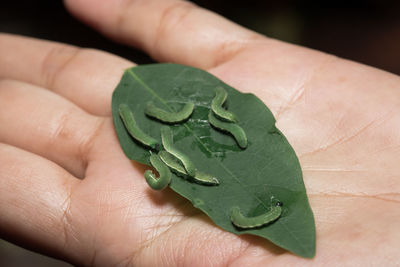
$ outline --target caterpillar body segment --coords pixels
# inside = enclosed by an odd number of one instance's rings
[[[281,204],[277,204],[276,206],[271,207],[271,210],[263,214],[253,217],[247,217],[242,214],[240,208],[236,206],[232,208],[231,209],[231,213],[230,218],[233,224],[238,227],[240,228],[247,229],[259,227],[265,225],[274,221],[278,219],[280,216],[282,212]]]
[[[196,171],[195,165],[193,163],[189,158],[189,157],[179,150],[173,145],[173,134],[171,129],[167,126],[163,126],[162,128],[161,126],[161,136],[162,142],[164,149],[178,159],[183,165],[188,175],[192,177],[195,177]]]
[[[137,125],[132,112],[127,104],[120,104],[119,107],[119,113],[125,127],[131,136],[136,140],[142,144],[155,150],[159,147],[158,141],[152,137],[143,132]]]
[[[150,161],[152,166],[156,169],[159,174],[159,178],[156,178],[156,177],[151,170],[146,170],[144,175],[146,180],[146,181],[152,189],[157,190],[161,190],[165,188],[171,182],[172,176],[171,172],[167,165],[164,164],[164,163],[157,154],[152,154],[150,157]]]
[[[161,159],[171,170],[179,175],[182,175],[187,176],[188,174],[185,169],[178,161],[174,156],[166,151],[161,151],[160,150],[159,155]],[[190,178],[192,178],[194,182],[201,184],[210,185],[218,185],[219,183],[218,179],[215,177],[211,175],[201,172],[197,170],[195,176]]]
[[[169,112],[155,106],[153,102],[149,101],[151,102],[148,102],[145,110],[145,114],[149,116],[157,119],[163,122],[170,123],[175,123],[183,121],[189,118],[190,116],[193,112],[194,108],[194,104],[190,102],[185,104],[182,109],[178,112]]]
[[[211,104],[211,109],[216,116],[223,120],[236,123],[237,121],[235,114],[224,109],[222,105],[223,105],[227,98],[227,93],[225,89],[220,86],[216,88],[216,95],[212,101]]]
[[[247,146],[247,137],[244,131],[239,125],[235,123],[225,122],[220,120],[216,118],[212,112],[210,111],[208,115],[208,119],[210,124],[216,128],[222,131],[230,133],[235,139],[239,146],[244,150]]]

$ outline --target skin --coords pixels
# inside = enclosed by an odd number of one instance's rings
[[[114,132],[110,115],[111,95],[123,72],[133,63],[103,52],[4,34],[0,34],[0,126],[0,149],[0,237],[82,266],[334,266],[338,262],[347,266],[392,266],[400,264],[400,231],[400,152],[400,80],[398,76],[336,57],[263,37],[240,27],[214,14],[185,2],[148,0],[141,1],[69,0],[65,4],[71,12],[109,37],[144,50],[157,60],[186,64],[205,69],[241,91],[254,93],[268,105],[277,119],[277,126],[287,137],[299,157],[310,202],[315,215],[317,232],[317,253],[314,259],[303,259],[281,249],[262,239],[228,233],[215,226],[189,203],[168,189],[158,192],[151,191],[143,177],[144,167],[129,161],[123,154]]]

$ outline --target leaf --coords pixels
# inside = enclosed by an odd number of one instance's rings
[[[191,159],[199,171],[206,172],[217,177],[220,183],[218,186],[208,186],[194,183],[189,180],[173,175],[170,187],[175,191],[192,202],[194,206],[209,216],[217,225],[230,232],[237,234],[250,234],[264,237],[279,246],[303,257],[313,257],[315,253],[315,227],[313,214],[309,205],[298,159],[289,143],[283,135],[275,126],[275,120],[269,109],[254,94],[243,94],[203,70],[175,64],[150,64],[127,69],[113,94],[112,109],[114,124],[122,148],[128,158],[150,166],[149,158],[150,154],[149,150],[131,138],[118,114],[118,106],[122,103],[128,104],[133,113],[139,128],[149,135],[161,142],[160,128],[165,124],[146,116],[144,112],[147,102],[152,101],[155,105],[168,111],[179,111],[188,102],[195,103],[195,109],[189,120],[184,123],[170,125],[174,135],[174,145]],[[231,135],[219,131],[210,126],[207,120],[211,102],[215,95],[215,91],[218,86],[224,87],[228,93],[226,107],[237,116],[239,125],[244,129],[248,139],[248,147],[242,151]],[[278,201],[283,202],[281,218],[263,227],[248,229],[237,229],[230,220],[230,208],[238,205],[245,216],[255,216],[266,212]]]

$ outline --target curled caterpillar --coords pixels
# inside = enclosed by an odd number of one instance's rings
[[[132,112],[127,104],[120,104],[119,107],[119,113],[125,127],[131,136],[136,140],[142,144],[155,150],[157,150],[157,149],[159,145],[157,140],[146,134],[138,127],[135,120]]]
[[[231,213],[230,218],[232,223],[236,226],[240,228],[246,229],[259,227],[265,225],[278,219],[282,213],[281,202],[278,202],[275,206],[271,207],[270,211],[267,212],[263,214],[253,217],[246,217],[241,213],[240,208],[236,206],[231,208]]]
[[[165,188],[171,181],[172,177],[171,173],[167,165],[166,166],[157,154],[152,154],[150,157],[150,161],[152,166],[156,169],[159,174],[159,178],[156,178],[152,171],[150,170],[146,170],[144,175],[147,182],[150,187],[155,190],[161,190]]]
[[[173,142],[173,134],[171,129],[167,126],[163,126],[162,128],[161,126],[161,133],[162,143],[164,147],[164,149],[178,159],[183,165],[188,175],[192,177],[195,177],[196,171],[195,165],[193,163],[186,155],[176,148],[174,147]]]
[[[159,108],[155,106],[153,102],[149,101],[151,102],[148,102],[145,110],[145,114],[149,116],[157,119],[163,122],[170,123],[174,123],[183,121],[189,118],[192,113],[194,109],[194,104],[190,102],[185,104],[183,108],[178,112],[169,112]]]
[[[187,173],[183,166],[180,164],[174,156],[166,151],[161,151],[160,150],[159,155],[162,161],[176,173],[182,175],[187,175]],[[211,175],[198,171],[196,171],[196,173],[194,177],[192,177],[193,181],[200,184],[213,185],[218,185],[219,183],[218,179],[215,177]]]
[[[208,115],[208,119],[210,124],[216,128],[223,131],[230,133],[235,139],[239,146],[243,149],[247,147],[247,137],[244,131],[238,124],[234,123],[225,122],[217,119],[210,110]]]
[[[237,120],[236,116],[232,113],[223,108],[222,106],[226,100],[227,96],[227,93],[223,87],[220,86],[216,88],[216,95],[212,101],[211,104],[211,109],[217,117],[230,122],[237,122]]]

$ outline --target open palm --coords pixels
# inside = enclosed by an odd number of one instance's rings
[[[68,0],[66,4],[72,12],[107,35],[145,50],[157,60],[191,65],[205,69],[239,90],[256,94],[274,112],[278,127],[287,137],[300,159],[308,195],[315,215],[317,231],[317,253],[314,259],[302,259],[256,237],[236,236],[220,229],[187,201],[168,189],[161,192],[153,192],[143,179],[144,166],[133,163],[124,156],[114,131],[110,115],[111,95],[124,70],[134,64],[107,53],[4,34],[0,35],[0,234],[10,240],[79,265],[111,266],[247,266],[325,264],[389,265],[399,263],[400,231],[400,78],[391,74],[318,52],[272,40],[244,29],[216,15],[185,2],[152,0],[145,1]]]

